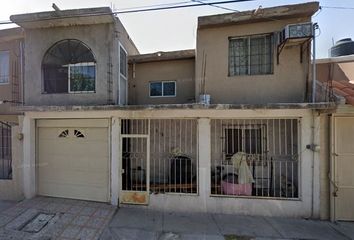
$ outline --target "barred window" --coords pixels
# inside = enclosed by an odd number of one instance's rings
[[[273,58],[272,37],[269,33],[268,35],[258,35],[239,38],[229,38],[229,76],[246,75],[273,74]]]

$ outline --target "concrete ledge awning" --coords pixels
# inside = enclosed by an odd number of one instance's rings
[[[198,17],[198,29],[213,27],[241,24],[254,23],[259,22],[279,20],[284,19],[304,17],[310,17],[320,9],[319,2],[310,2],[308,3],[280,6],[268,8],[261,8],[258,10],[245,11],[241,12],[223,14],[208,16]]]
[[[162,51],[154,53],[135,55],[129,56],[129,63],[142,63],[149,62],[164,61],[173,60],[190,59],[194,59],[195,57],[195,49],[189,49],[187,50],[174,51],[166,52],[162,52]]]
[[[10,16],[10,20],[20,26],[24,28],[41,28],[58,27],[78,25],[102,24],[107,23],[113,23],[115,20],[112,11],[109,7],[101,7],[99,8],[94,8],[76,9],[68,10],[52,11],[42,12],[23,14],[14,15]]]
[[[303,109],[326,110],[331,110],[336,109],[337,105],[334,103],[325,102],[321,103],[289,103],[281,104],[283,103],[260,104],[212,104],[208,105],[204,104],[171,104],[149,105],[129,105],[125,106],[113,105],[80,106],[23,106],[18,108],[19,111],[30,112],[44,112],[48,111],[52,112],[75,111],[110,111],[115,110],[130,111],[153,110],[243,110],[272,109]]]

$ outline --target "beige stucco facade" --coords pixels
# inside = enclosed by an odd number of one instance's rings
[[[168,60],[137,63],[129,63],[129,104],[132,105],[155,104],[182,104],[195,102],[195,80],[194,76],[195,72],[195,58],[190,59]],[[158,81],[176,81],[176,96],[172,97],[150,97],[149,84]]]
[[[105,110],[63,111],[27,112],[24,121],[24,161],[26,166],[23,170],[26,197],[31,197],[37,194],[36,184],[30,184],[38,181],[36,173],[36,165],[35,142],[32,138],[36,130],[35,123],[40,119],[79,119],[83,123],[92,119],[107,119],[111,122],[110,147],[110,187],[109,192],[111,203],[118,204],[117,199],[121,197],[121,153],[119,149],[121,142],[120,119],[185,119],[197,119],[198,123],[198,146],[198,194],[150,194],[148,207],[154,209],[176,211],[211,212],[273,216],[306,217],[319,218],[321,209],[320,186],[320,172],[313,169],[320,165],[320,154],[307,149],[306,145],[312,142],[314,137],[315,143],[319,144],[319,134],[312,135],[310,130],[315,123],[315,129],[319,128],[320,121],[318,117],[313,118],[317,113],[307,109],[224,109],[220,106],[216,109],[201,109],[198,105],[190,108],[170,109],[137,109]],[[300,131],[301,137],[301,160],[300,199],[291,201],[278,199],[218,197],[210,196],[210,181],[211,151],[204,151],[211,148],[211,119],[226,118],[248,118],[252,119],[269,118],[301,118],[301,127]]]
[[[72,17],[70,9],[62,12],[69,15],[61,21],[56,21],[56,16],[51,12],[47,12],[36,14],[28,14],[11,16],[12,20],[24,28],[25,34],[25,61],[24,65],[25,77],[24,81],[26,91],[24,97],[26,105],[91,105],[120,104],[119,93],[120,95],[120,83],[121,82],[119,52],[121,45],[128,55],[133,54],[138,54],[138,51],[119,19],[111,15],[111,10],[106,8],[99,8],[95,9],[90,9],[78,10],[76,14],[84,17]],[[45,93],[44,88],[42,66],[43,59],[48,50],[54,45],[60,41],[68,39],[79,40],[91,50],[95,60],[95,90],[92,92],[68,93]],[[87,17],[90,11],[97,11],[103,15]],[[53,18],[51,23],[47,25],[48,21],[41,21],[41,17],[50,19]]]
[[[18,126],[13,126],[12,129],[12,143],[11,141],[12,147],[12,179],[0,179],[0,200],[21,200],[24,198],[23,189],[23,170],[22,172],[23,166],[23,155],[22,140],[19,136],[22,131],[22,125]]]
[[[108,92],[108,83],[112,84],[114,79],[118,78],[117,74],[110,73],[109,64],[113,64],[115,67],[113,72],[117,73],[117,58],[113,58],[113,52],[117,52],[118,41],[113,44],[113,40],[114,24],[101,24],[95,25],[49,28],[43,29],[26,29],[26,34],[25,43],[26,47],[25,52],[25,87],[26,91],[25,96],[25,103],[28,105],[64,105],[68,104],[75,105],[100,104],[106,104],[113,100],[113,86],[110,86],[112,92]],[[43,58],[48,49],[58,42],[67,39],[76,39],[81,41],[90,48],[97,62],[96,67],[97,71],[96,78],[95,93],[87,93],[73,94],[69,93],[51,94],[47,94],[43,93],[44,89],[42,73],[42,64]],[[44,39],[43,35],[47,36]]]
[[[300,44],[294,45],[286,45],[280,55],[279,66],[277,63],[277,45],[273,43],[273,74],[263,75],[228,76],[229,37],[240,37],[252,35],[273,33],[281,31],[288,24],[310,22],[310,17],[281,20],[268,21],[253,23],[201,28],[197,32],[196,71],[196,95],[201,94],[200,84],[203,78],[203,53],[206,57],[205,84],[205,93],[211,95],[211,103],[244,104],[285,103],[302,102],[306,101],[306,85],[308,84],[309,64],[309,49],[304,50],[303,58],[301,64],[300,51]],[[276,35],[273,40],[276,41]]]
[[[22,49],[23,45],[23,36],[22,29],[18,28],[0,30],[0,51],[9,52],[9,83],[0,84],[0,101],[9,101],[22,102],[22,70],[21,65],[23,58],[23,54]],[[16,110],[12,107],[17,104],[11,103],[0,104],[0,115],[11,114],[15,114]]]

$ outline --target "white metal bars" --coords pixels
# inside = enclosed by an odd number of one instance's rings
[[[150,146],[151,190],[157,193],[162,193],[166,192],[173,193],[197,193],[197,173],[196,169],[198,165],[197,156],[197,119],[152,119],[150,122]]]
[[[121,142],[122,156],[122,168],[123,172],[122,177],[122,190],[127,191],[135,191],[140,192],[147,191],[148,187],[148,177],[147,175],[149,171],[148,167],[148,137],[149,121],[146,119],[123,119],[121,126],[121,134],[122,138]]]
[[[122,181],[123,183],[123,190],[137,191],[145,191],[144,184],[139,180],[150,170],[150,190],[155,193],[183,193],[192,194],[197,193],[197,168],[198,164],[197,143],[197,119],[123,119],[121,132],[123,137],[122,145],[123,153],[123,168],[125,168]],[[140,144],[134,145],[134,141],[131,137],[138,138],[149,135],[150,147],[150,165],[145,167],[141,163],[141,152],[139,149]],[[139,183],[134,185],[134,182]]]
[[[212,195],[244,196],[278,198],[293,199],[299,197],[299,135],[299,131],[300,119],[277,119],[213,119],[211,122],[211,154],[212,158],[211,169],[211,191]],[[239,162],[235,161],[237,153],[241,154],[247,166],[246,169],[239,170]],[[250,171],[254,180],[244,181],[243,177],[245,171]]]

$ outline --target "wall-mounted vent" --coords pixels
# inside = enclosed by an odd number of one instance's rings
[[[64,138],[68,136],[69,134],[69,130],[67,129],[63,131],[59,134],[59,138]]]
[[[74,135],[78,138],[84,138],[85,137],[83,133],[82,132],[78,130],[74,130]]]

